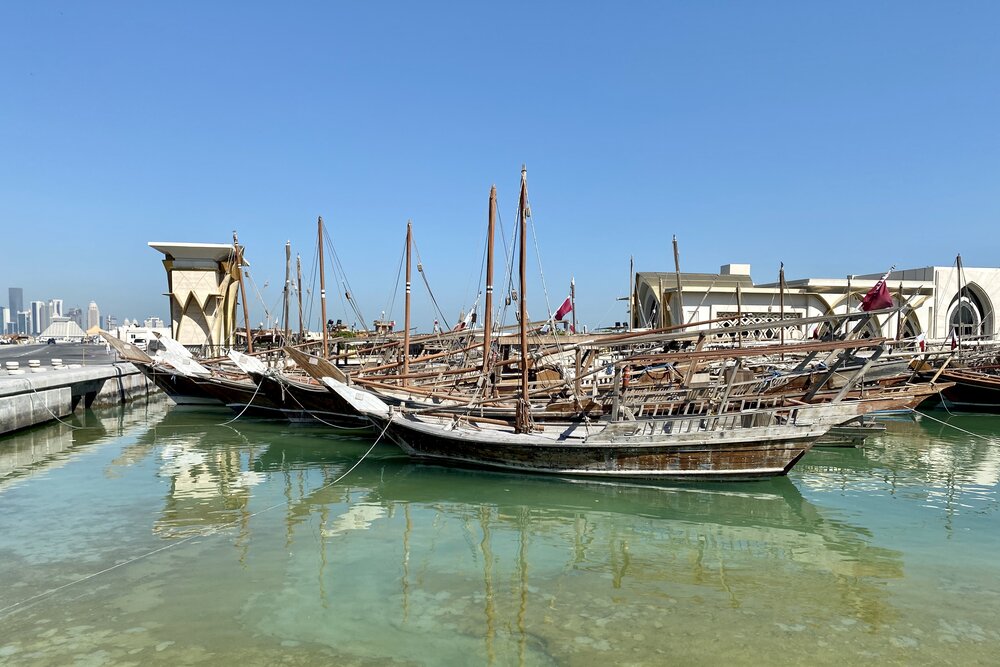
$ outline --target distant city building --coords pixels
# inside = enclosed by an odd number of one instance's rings
[[[64,317],[63,308],[63,299],[53,299],[49,301],[51,308],[51,315],[53,318],[58,317]]]
[[[42,301],[31,301],[30,304],[31,320],[32,320],[30,333],[33,335],[39,335],[49,325],[48,308],[46,302]]]
[[[30,311],[22,311],[17,313],[15,325],[15,333],[24,333],[26,336],[26,332],[30,331],[32,326]]]
[[[154,316],[155,317],[150,317],[145,320],[143,326],[146,328],[164,328],[164,323],[162,319]]]
[[[91,301],[88,307],[87,318],[87,325],[86,329],[89,330],[95,327],[99,327],[101,323],[99,309],[95,301]]]
[[[9,303],[9,307],[11,314],[12,322],[15,328],[14,333],[27,333],[19,329],[20,325],[20,320],[19,315],[24,311],[23,302],[23,289],[18,287],[12,287],[8,289]]]
[[[66,314],[67,318],[73,321],[82,328],[83,324],[83,315],[82,310],[78,307],[73,307],[68,310]]]
[[[105,330],[110,331],[118,326],[117,317],[114,315],[108,315],[106,318],[106,325]]]
[[[0,334],[6,334],[11,333],[11,324],[10,309],[6,306],[0,306]]]

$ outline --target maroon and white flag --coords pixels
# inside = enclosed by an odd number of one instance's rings
[[[570,297],[567,297],[560,307],[557,310],[554,316],[554,320],[560,321],[564,317],[570,312],[572,311],[572,306]]]
[[[863,311],[877,310],[887,308],[893,306],[893,300],[886,283],[889,273],[887,272],[873,287],[865,296],[862,301],[860,306]]]

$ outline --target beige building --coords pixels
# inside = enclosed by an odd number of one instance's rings
[[[891,272],[887,281],[895,304],[908,304],[901,312],[881,315],[870,326],[871,335],[908,338],[923,334],[932,339],[948,339],[954,331],[965,339],[976,337],[991,339],[998,335],[994,305],[1000,302],[1000,268],[963,268],[961,275],[955,267],[932,266]],[[631,310],[633,327],[664,327],[683,323],[700,322],[742,315],[744,324],[763,324],[780,321],[782,296],[778,281],[756,285],[751,278],[749,264],[727,264],[717,274],[680,273],[681,294],[678,298],[677,275],[671,272],[641,272],[636,274]],[[867,274],[836,279],[814,278],[787,280],[783,298],[785,318],[817,317],[858,311],[861,300],[883,274]],[[803,328],[786,327],[786,339],[809,337],[813,332]],[[777,329],[760,332],[759,337],[776,338]],[[731,326],[735,323],[719,323],[718,326]]]
[[[164,254],[163,264],[167,274],[168,291],[166,295],[170,302],[171,337],[187,347],[199,347],[203,353],[220,353],[221,349],[233,345],[239,274],[233,246],[228,244],[207,244],[150,242],[148,246]]]

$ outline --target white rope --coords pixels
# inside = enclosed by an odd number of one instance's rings
[[[30,603],[55,594],[61,591],[125,566],[145,559],[164,551],[187,543],[196,539],[209,537],[220,532],[224,529],[239,525],[248,519],[256,517],[276,509],[289,505],[292,500],[286,500],[263,509],[259,511],[224,524],[210,528],[205,532],[189,536],[180,540],[129,559],[44,592],[35,595],[0,609],[0,618],[7,616],[22,607]],[[364,454],[349,468],[341,475],[331,482],[318,488],[317,492],[331,487],[341,481],[363,462],[383,437],[391,424],[391,419],[380,434]]]
[[[260,389],[260,384],[258,383],[255,388],[255,390],[250,400],[244,407],[237,415],[237,416],[230,420],[216,425],[221,426],[225,426],[234,422],[238,420],[246,411],[252,405],[253,401],[256,397]]]
[[[343,426],[325,421],[303,405],[295,396],[291,391],[286,391],[285,395],[290,396],[301,409],[312,418],[321,423],[332,428],[343,430],[367,430],[371,428],[368,426],[355,427]],[[287,381],[279,374],[275,374],[270,376],[283,385],[288,385]]]
[[[55,420],[72,429],[81,429],[86,427],[76,426],[64,421],[58,416],[47,406],[43,399],[42,404],[43,406]],[[21,378],[16,377],[12,379],[25,381],[34,394],[39,395],[40,400],[41,397],[28,378],[21,377]]]
[[[992,442],[991,439],[983,435],[974,433],[951,424],[943,420],[938,419],[931,416],[926,413],[911,409],[914,414],[918,414],[941,424],[957,430],[968,435],[981,439],[988,442]]]

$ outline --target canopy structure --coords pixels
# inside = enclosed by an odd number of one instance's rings
[[[164,254],[163,264],[167,274],[171,321],[171,336],[185,346],[208,348],[231,345],[235,326],[239,271],[233,246],[228,244],[150,242],[148,246]]]
[[[43,340],[54,339],[58,341],[82,341],[88,334],[74,321],[68,318],[63,318],[55,317],[50,325],[40,334],[39,338]]]

